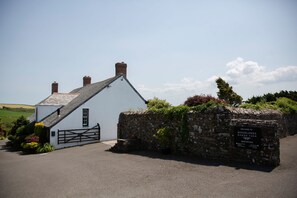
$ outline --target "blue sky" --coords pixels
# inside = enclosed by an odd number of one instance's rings
[[[16,103],[35,104],[50,95],[52,82],[56,80],[59,84],[59,92],[68,92],[75,88],[82,86],[82,77],[88,75],[92,77],[92,82],[103,80],[114,75],[114,64],[121,61],[128,63],[128,78],[138,91],[147,99],[158,97],[166,100],[175,105],[183,103],[187,97],[197,94],[209,94],[216,96],[217,90],[215,80],[219,75],[232,85],[234,90],[245,99],[255,95],[284,90],[297,90],[297,0],[245,0],[208,1],[190,0],[185,1],[169,0],[99,0],[95,1],[55,0],[48,1],[30,0],[19,1],[11,0],[0,0],[0,103]]]

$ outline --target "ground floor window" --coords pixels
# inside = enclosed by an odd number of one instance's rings
[[[82,111],[82,123],[83,127],[88,127],[89,125],[89,109],[87,108],[83,108]]]

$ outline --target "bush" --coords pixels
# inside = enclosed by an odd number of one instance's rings
[[[44,123],[40,122],[36,123],[35,122],[34,129],[34,134],[38,136],[39,136],[39,142],[43,144],[47,142],[48,140],[46,129],[44,126]]]
[[[15,123],[19,123],[14,126],[18,126],[18,128],[15,127],[14,132],[8,136],[10,141],[9,145],[13,146],[14,149],[19,150],[23,148],[22,145],[22,143],[34,142],[40,142],[40,139],[37,135],[33,136],[34,134],[35,126],[35,122],[32,122],[28,124],[25,123],[27,123],[27,121],[25,122],[21,121],[24,119],[22,118],[21,118]],[[33,140],[29,140],[28,138],[31,138],[32,135]],[[25,126],[20,124],[20,123],[26,124]]]
[[[281,110],[282,111],[286,113],[297,113],[297,102],[287,98],[279,98],[275,103]]]
[[[45,153],[54,151],[54,147],[48,143],[43,144],[45,145],[39,145],[36,151],[38,153]]]
[[[184,105],[186,105],[190,107],[191,107],[204,104],[209,102],[211,101],[215,103],[221,104],[225,104],[225,101],[211,96],[212,95],[196,95],[188,98],[187,99],[184,103]]]
[[[285,113],[297,113],[297,102],[288,98],[279,98],[274,102],[264,102],[262,101],[255,104],[249,103],[242,104],[240,107],[245,108],[255,109],[257,110],[266,109],[270,109],[277,110],[281,111]]]
[[[34,142],[39,142],[39,137],[33,134],[31,135],[30,135],[25,138],[25,142],[27,143]]]
[[[171,107],[170,102],[169,104],[166,100],[162,100],[155,97],[156,98],[148,100],[148,105],[147,103],[148,110],[155,110],[167,108]]]
[[[43,132],[44,124],[41,122],[37,122],[36,124],[35,122],[34,129],[34,134],[38,136],[40,136]]]
[[[35,150],[39,145],[39,143],[37,142],[30,142],[28,143],[23,143],[21,144],[23,149],[28,150]]]
[[[22,126],[25,126],[29,124],[29,121],[23,116],[19,117],[15,122],[14,120],[13,125],[10,131],[11,136],[12,135],[15,135],[17,131],[18,128]]]
[[[191,107],[191,111],[192,110],[196,112],[202,112],[206,111],[210,109],[213,109],[219,106],[220,106],[224,105],[222,103],[218,103],[213,101],[209,101],[209,102],[199,105]]]
[[[21,127],[17,128],[15,135],[18,136],[24,136],[25,135],[26,136],[25,132],[24,134],[25,130],[25,126],[19,126]]]
[[[242,108],[251,109],[259,110],[266,109],[279,110],[279,108],[273,103],[275,102],[269,102],[269,103],[261,101],[262,102],[259,102],[255,104],[247,103],[245,103],[239,106]]]
[[[153,136],[158,142],[162,148],[169,148],[171,144],[172,136],[171,131],[169,127],[166,127],[159,129]]]

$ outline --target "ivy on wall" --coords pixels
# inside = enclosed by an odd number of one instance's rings
[[[155,113],[162,114],[166,120],[163,127],[159,129],[156,133],[160,130],[164,128],[171,128],[170,132],[173,133],[177,130],[177,136],[179,136],[181,141],[179,145],[180,146],[180,150],[186,151],[187,145],[189,141],[189,134],[188,117],[188,113],[191,112],[202,112],[224,105],[218,103],[214,101],[209,101],[209,102],[199,105],[191,107],[184,105],[177,106],[173,107],[154,109],[147,110]],[[174,129],[174,126],[172,126],[172,123],[179,123],[178,130]],[[160,134],[158,134],[159,140],[160,138]],[[172,121],[175,120],[175,122]]]

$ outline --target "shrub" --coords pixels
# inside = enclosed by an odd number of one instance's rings
[[[37,142],[30,142],[28,143],[23,143],[21,144],[23,149],[28,150],[35,150],[39,145],[39,143]]]
[[[15,135],[17,131],[18,128],[22,126],[25,126],[29,124],[29,121],[23,116],[19,117],[15,122],[14,120],[13,125],[10,131],[11,136],[12,135]]]
[[[259,110],[264,109],[268,109],[279,110],[285,113],[297,113],[297,102],[288,98],[279,98],[274,102],[264,102],[262,101],[255,104],[247,103],[241,105],[240,107],[245,108],[249,108]]]
[[[16,131],[15,135],[18,136],[22,136],[26,134],[24,134],[25,130],[25,126],[20,126]]]
[[[39,145],[39,137],[33,134],[30,134],[32,135],[27,136],[24,141],[24,142],[21,143],[21,146],[24,152],[29,153],[36,153],[36,150]]]
[[[222,103],[218,103],[214,101],[209,101],[209,102],[199,105],[191,107],[191,111],[192,110],[196,112],[203,112],[207,110],[215,108],[219,106],[220,106],[224,105]]]
[[[37,148],[36,152],[39,153],[45,153],[54,151],[54,147],[48,143],[43,144],[45,145],[39,145]]]
[[[15,138],[16,137],[12,135],[8,135],[7,138],[8,140],[13,141]]]
[[[39,137],[33,134],[31,135],[30,135],[25,138],[25,142],[27,143],[34,142],[39,142]]]
[[[28,142],[30,143],[23,142],[21,145],[23,152],[26,153],[32,154],[36,153],[36,149],[38,148],[39,144],[38,142]]]
[[[47,136],[46,129],[44,126],[44,123],[40,122],[36,123],[35,122],[34,129],[34,134],[38,136],[39,136],[39,142],[43,144],[47,142],[48,140]]]
[[[255,104],[247,103],[245,103],[239,106],[242,108],[251,109],[259,110],[266,109],[280,110],[279,109],[274,103],[275,102],[268,102],[270,103],[265,102],[261,101],[263,102],[259,102]]]
[[[169,127],[166,127],[159,129],[153,136],[158,142],[162,148],[166,148],[170,147],[172,138],[171,129]]]
[[[212,101],[219,104],[225,104],[225,101],[211,96],[212,95],[196,95],[188,98],[187,99],[184,103],[184,105],[186,105],[190,107],[191,107],[207,103],[211,101]]]
[[[282,111],[286,113],[296,113],[297,111],[297,102],[287,98],[279,98],[275,103],[281,110]]]
[[[40,136],[42,134],[44,126],[43,122],[37,122],[36,124],[35,122],[34,129],[34,134],[38,136]]]
[[[171,107],[167,109],[165,109],[162,111],[160,111],[168,117],[168,119],[171,119],[176,118],[181,119],[184,114],[187,113],[190,108],[187,106],[181,105],[179,106]]]
[[[155,110],[167,108],[171,107],[170,102],[169,104],[166,100],[162,100],[155,97],[156,98],[148,100],[148,105],[147,103],[148,110]]]

